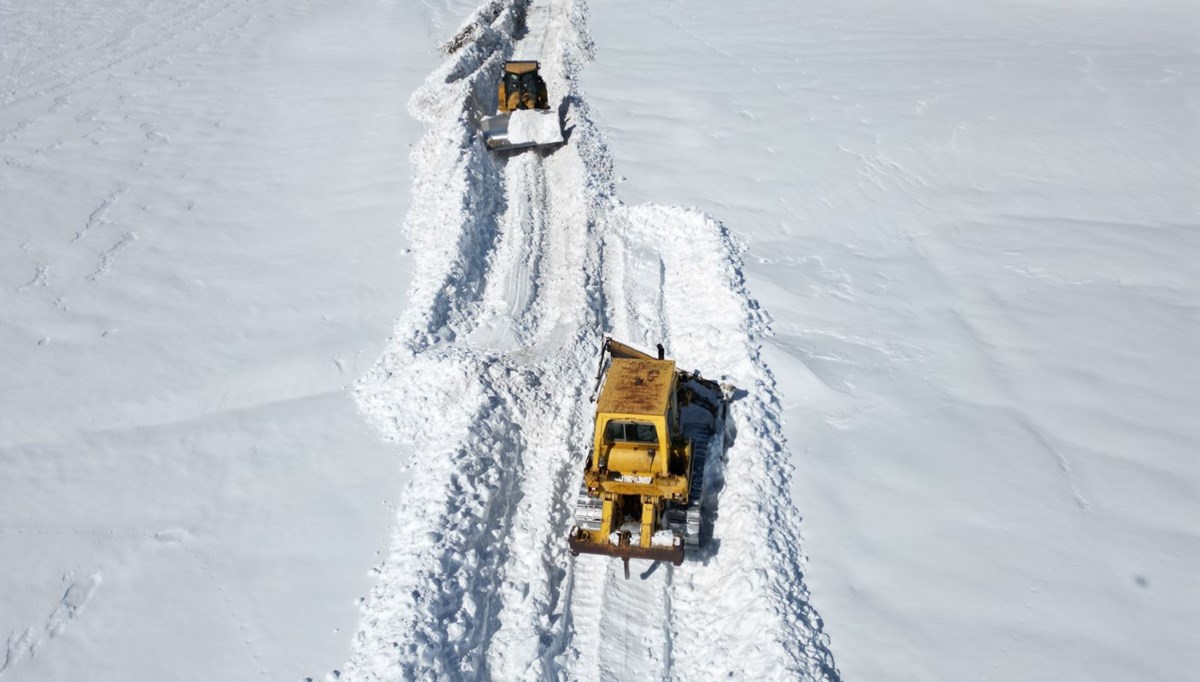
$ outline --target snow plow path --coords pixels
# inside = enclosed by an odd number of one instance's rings
[[[639,679],[838,679],[804,586],[797,516],[791,505],[788,457],[780,431],[773,379],[756,351],[766,324],[740,279],[738,248],[720,223],[690,210],[656,206],[625,207],[615,196],[611,161],[575,79],[591,52],[584,6],[570,0],[529,4],[520,0],[482,5],[446,47],[447,59],[411,100],[410,109],[429,129],[414,151],[414,203],[405,224],[418,258],[409,303],[384,354],[356,388],[361,408],[387,438],[410,441],[415,447],[388,557],[377,567],[378,583],[365,605],[345,679]],[[705,499],[713,542],[680,568],[635,562],[633,579],[625,582],[620,561],[569,556],[565,542],[590,434],[592,374],[602,331],[648,348],[661,339],[680,364],[740,386],[731,412],[726,459],[710,457]],[[564,99],[568,144],[549,153],[488,154],[473,124],[494,105],[494,83],[503,61],[515,52],[527,56],[535,39],[552,100]],[[538,30],[524,30],[529,11],[538,18]]]

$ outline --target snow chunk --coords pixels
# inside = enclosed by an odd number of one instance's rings
[[[513,144],[525,144],[529,143],[544,144],[550,144],[559,143],[563,141],[561,128],[559,124],[557,113],[553,111],[525,110],[517,110],[512,112],[508,125],[508,140]]]
[[[676,540],[676,534],[669,530],[663,530],[655,531],[651,538],[651,543],[652,547],[674,547]]]

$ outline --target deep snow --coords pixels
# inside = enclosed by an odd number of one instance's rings
[[[524,33],[508,2],[315,3],[122,1],[0,7],[0,353],[0,636],[8,637],[3,679],[147,679],[344,678],[643,679],[1188,679],[1200,663],[1200,474],[1196,418],[1200,149],[1195,8],[1185,3],[852,0],[828,6],[749,2],[535,2]],[[661,340],[681,363],[741,386],[727,460],[711,469],[710,549],[681,568],[642,566],[625,582],[618,561],[566,555],[564,540],[590,416],[587,401],[600,331],[648,347]],[[553,154],[489,155],[472,124],[494,108],[494,75],[508,52],[544,60],[553,99],[566,96],[569,144]],[[344,390],[354,379],[360,413],[396,447],[376,443]]]

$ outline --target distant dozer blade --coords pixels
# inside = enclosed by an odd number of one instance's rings
[[[509,114],[499,114],[494,116],[482,118],[480,122],[480,127],[486,146],[492,149],[503,149],[513,147],[508,138]]]
[[[480,127],[486,146],[494,150],[507,150],[558,145],[564,142],[561,126],[556,112],[545,110],[519,110],[509,113],[503,113],[481,119]]]

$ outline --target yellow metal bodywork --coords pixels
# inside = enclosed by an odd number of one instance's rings
[[[655,532],[664,528],[663,518],[668,501],[684,506],[688,503],[693,454],[691,442],[679,433],[678,376],[674,361],[655,359],[636,351],[619,357],[614,352],[597,403],[592,453],[584,480],[590,494],[604,500],[600,528],[595,531],[582,531],[577,541],[610,545],[610,535],[624,524],[626,516],[638,515],[640,521],[639,546],[649,551]]]
[[[549,109],[546,85],[538,73],[539,63],[535,61],[508,61],[505,66],[498,88],[498,108],[501,113],[508,113],[520,109]],[[518,82],[528,83],[530,87],[519,87]]]

